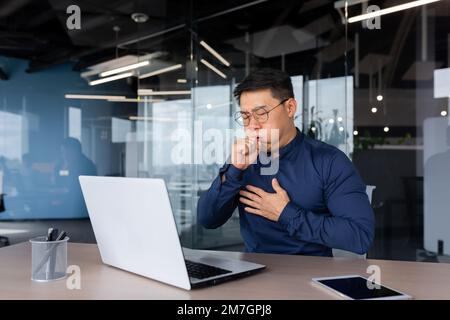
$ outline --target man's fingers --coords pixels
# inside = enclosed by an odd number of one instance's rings
[[[259,203],[251,200],[244,197],[240,197],[239,200],[244,204],[249,206],[253,208],[260,209],[261,207]]]
[[[256,141],[251,141],[247,138],[243,139],[236,140],[235,145],[236,151],[242,156],[247,156],[251,155],[255,152],[257,152],[258,148]]]
[[[249,139],[246,143],[246,150],[247,154],[252,155],[258,154],[257,153],[259,148],[258,149],[258,144],[256,140],[257,139]]]
[[[280,185],[277,179],[275,178],[273,178],[272,181],[272,186],[274,190],[278,193],[279,192],[283,192],[284,190]]]
[[[257,187],[251,185],[247,185],[246,188],[252,192],[255,193],[261,197],[263,197],[266,193],[265,191]]]
[[[253,193],[243,190],[242,190],[238,193],[243,196],[254,201],[259,201],[261,198],[257,194]]]
[[[257,209],[249,207],[245,207],[244,210],[250,213],[251,213],[261,216],[266,216],[263,213],[260,209]]]

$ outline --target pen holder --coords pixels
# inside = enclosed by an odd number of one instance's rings
[[[32,281],[47,282],[66,278],[67,260],[67,243],[69,239],[68,237],[58,241],[46,241],[46,236],[41,236],[29,240],[32,247],[32,262],[31,277]]]

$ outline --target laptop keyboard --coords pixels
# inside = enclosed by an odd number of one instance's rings
[[[224,274],[231,273],[231,271],[212,266],[187,260],[185,260],[188,273],[189,276],[195,278],[199,279],[203,279],[220,275]]]

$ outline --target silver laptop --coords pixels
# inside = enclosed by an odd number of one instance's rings
[[[178,233],[165,183],[162,179],[108,177],[80,176],[79,179],[103,263],[134,273],[188,290],[198,287],[215,284],[254,273],[265,268],[264,265],[238,260],[225,259],[211,253],[181,247]]]

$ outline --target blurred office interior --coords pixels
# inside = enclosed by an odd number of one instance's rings
[[[172,154],[180,142],[174,132],[187,132],[190,159],[195,159],[198,150],[212,141],[202,133],[211,128],[225,135],[228,129],[238,129],[232,115],[239,107],[232,95],[233,89],[250,71],[264,67],[282,69],[291,75],[299,108],[295,122],[304,133],[338,147],[352,159],[366,184],[375,187],[372,200],[376,221],[375,241],[367,256],[371,258],[450,263],[450,109],[450,1],[437,1],[382,15],[370,20],[352,21],[348,18],[414,1],[396,0],[271,0],[185,1],[163,0],[3,0],[0,4],[0,192],[2,199],[0,218],[0,246],[15,244],[44,233],[49,226],[58,226],[70,233],[71,241],[94,243],[95,239],[77,180],[79,174],[132,177],[159,177],[166,181],[177,225],[183,243],[187,247],[238,251],[243,249],[237,213],[221,228],[210,230],[202,229],[196,222],[196,202],[217,175],[223,159],[174,163]],[[67,10],[74,5],[80,9],[80,29],[70,19],[78,10]],[[223,142],[223,154],[229,152],[230,146]]]

